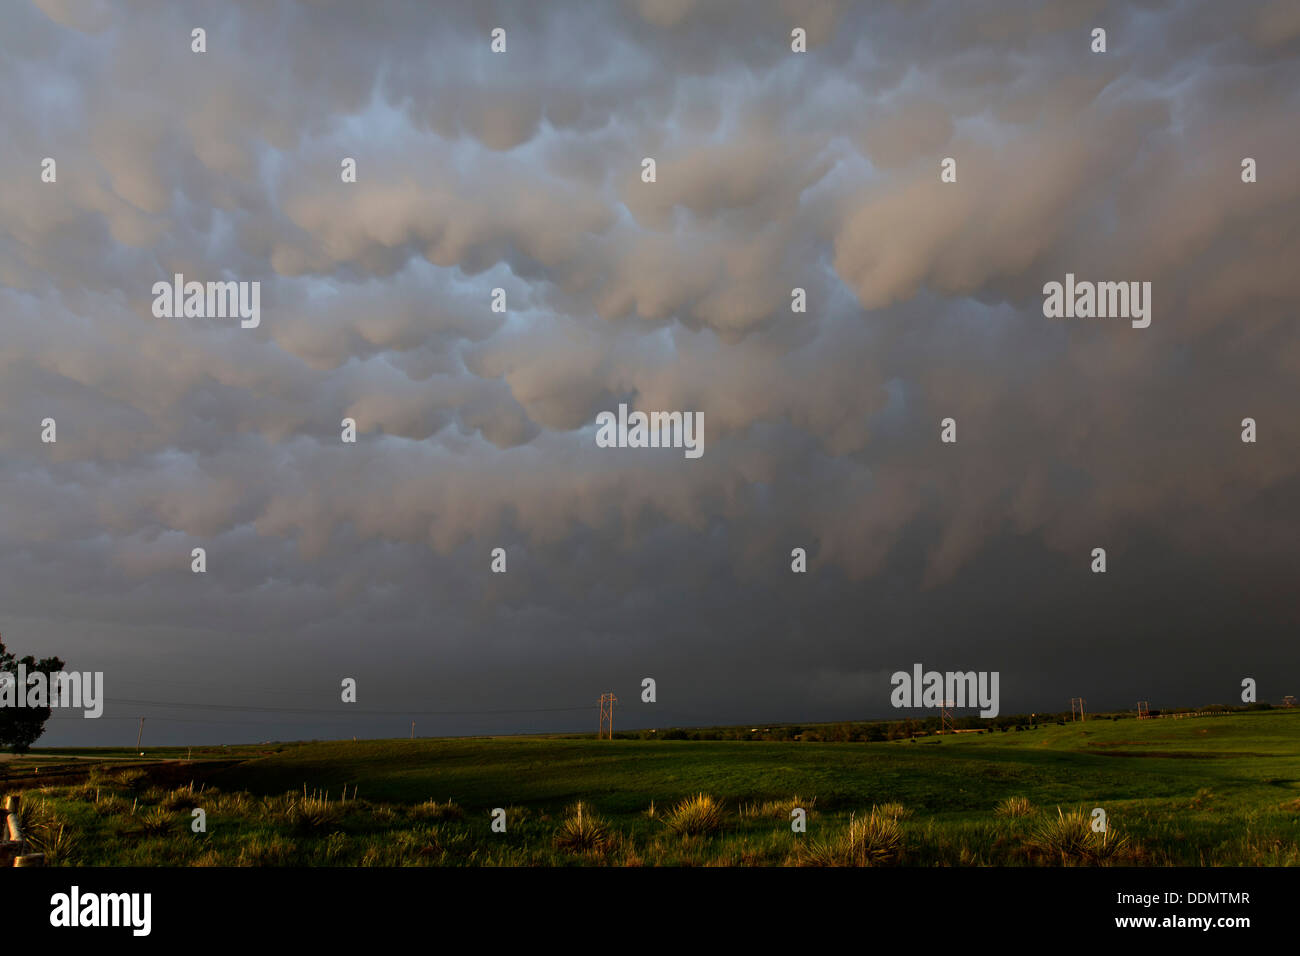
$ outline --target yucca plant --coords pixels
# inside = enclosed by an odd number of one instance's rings
[[[39,828],[53,821],[53,815],[49,808],[44,800],[36,801],[28,799],[21,802],[16,815],[18,823],[24,836],[30,836]],[[6,833],[3,839],[9,839]]]
[[[1093,831],[1090,817],[1081,810],[1074,810],[1067,814],[1058,807],[1058,817],[1042,820],[1034,829],[1028,841],[1029,847],[1064,865],[1075,863],[1104,863],[1130,848],[1131,842],[1127,836],[1116,832],[1109,826],[1102,832]]]
[[[675,832],[689,836],[707,834],[715,832],[722,826],[724,815],[723,803],[711,796],[701,793],[679,802],[673,809],[663,816],[664,823]]]
[[[875,813],[893,820],[901,820],[910,818],[914,813],[911,809],[898,802],[889,802],[881,805],[873,809]]]
[[[101,816],[111,816],[127,814],[132,809],[124,798],[116,794],[101,793],[93,805],[95,813]]]
[[[342,860],[349,851],[351,841],[347,834],[337,831],[328,835],[324,845],[318,852],[326,863],[336,863]]]
[[[94,803],[98,796],[100,788],[99,786],[87,781],[69,788],[67,794],[68,798]]]
[[[18,815],[23,837],[28,845],[28,852],[44,853],[47,865],[56,865],[62,862],[67,862],[78,843],[76,832],[62,817],[43,800],[37,801],[24,801],[20,806]]]
[[[875,806],[866,817],[851,817],[846,840],[846,850],[853,866],[878,866],[896,862],[903,848],[903,833],[897,818],[883,814]]]
[[[191,810],[199,806],[198,796],[191,787],[182,787],[165,794],[160,802],[160,806],[169,811]]]
[[[287,822],[298,830],[309,831],[334,828],[342,814],[338,804],[331,804],[328,798],[314,794],[307,797],[292,800],[285,815]]]
[[[782,800],[772,800],[746,805],[740,811],[741,816],[753,818],[774,818],[782,820],[788,820],[792,811],[797,808],[805,810],[809,818],[813,818],[816,797],[804,798],[796,794],[790,798]]]
[[[293,810],[297,799],[295,794],[290,793],[274,796],[264,796],[257,801],[256,808],[257,815],[262,819],[271,822],[277,821],[286,822]]]
[[[211,789],[205,798],[207,805],[211,812],[231,815],[240,817],[249,815],[253,811],[254,803],[252,795],[245,791],[222,793]]]
[[[115,775],[115,783],[129,790],[139,790],[146,789],[148,785],[148,776],[143,770],[132,768],[121,771]]]
[[[580,800],[574,806],[569,815],[560,826],[555,838],[555,845],[561,849],[584,852],[605,850],[611,844],[611,833],[604,820],[590,811]]]
[[[72,862],[79,848],[80,840],[75,829],[63,822],[50,822],[39,827],[29,838],[29,842],[35,851],[44,854],[46,866],[62,865]]]
[[[997,816],[1013,818],[1020,818],[1032,815],[1034,811],[1031,802],[1024,796],[1012,796],[1004,799],[997,806],[994,811]]]
[[[242,845],[235,865],[259,867],[274,866],[289,866],[293,864],[297,850],[295,844],[277,837],[254,836]]]
[[[449,799],[443,803],[431,799],[411,807],[408,814],[412,819],[441,821],[446,820],[457,820],[463,818],[464,814],[463,809]]]
[[[171,812],[161,807],[155,807],[147,810],[137,816],[138,825],[142,834],[147,836],[164,835],[170,832],[174,827],[176,822]]]
[[[855,866],[882,866],[897,863],[904,849],[904,838],[902,828],[897,819],[875,807],[864,817],[852,815],[847,830],[838,837],[829,841],[813,841],[801,847],[793,860],[797,865],[834,867]]]
[[[1100,865],[1104,865],[1119,857],[1128,854],[1136,848],[1129,835],[1117,831],[1109,825],[1101,834],[1093,834],[1094,838],[1089,847],[1089,857],[1091,862]]]

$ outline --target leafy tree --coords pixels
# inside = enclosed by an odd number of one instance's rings
[[[41,708],[0,706],[0,747],[8,747],[14,753],[25,753],[44,731],[44,726],[51,714],[48,697],[46,706]],[[24,664],[28,677],[39,672],[46,675],[51,693],[54,688],[53,674],[63,670],[65,662],[55,656],[39,660],[29,655],[20,659],[6,649],[4,643],[0,639],[0,683],[7,681],[16,683],[18,666]],[[13,694],[26,694],[27,688],[14,687]]]

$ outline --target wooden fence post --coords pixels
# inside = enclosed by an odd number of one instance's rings
[[[8,838],[12,841],[21,842],[23,838],[19,821],[20,795],[14,794],[7,797],[5,806],[7,821]]]
[[[11,796],[6,799],[4,808],[0,808],[0,866],[8,867],[16,865],[16,858],[22,854],[23,848],[17,814],[19,803],[17,796]]]
[[[19,852],[19,844],[8,842],[8,820],[9,810],[4,807],[0,807],[0,867],[9,867],[13,865],[13,861]]]

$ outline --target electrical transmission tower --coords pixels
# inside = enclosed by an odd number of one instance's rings
[[[614,705],[617,699],[613,693],[603,693],[599,700],[599,722],[598,739],[606,738],[612,740],[613,733]]]
[[[941,708],[941,720],[940,733],[951,733],[955,732],[954,716],[951,709],[955,706],[955,700],[944,700]]]
[[[1082,722],[1086,720],[1085,708],[1086,700],[1080,697],[1071,698],[1072,718],[1073,722],[1076,718],[1076,713],[1078,721]]]
[[[1149,717],[1149,701],[1137,701],[1138,719],[1144,719]]]

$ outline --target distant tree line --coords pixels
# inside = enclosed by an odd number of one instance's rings
[[[941,728],[941,717],[934,715],[889,721],[854,721],[808,724],[775,724],[763,727],[733,726],[694,728],[662,728],[616,732],[614,736],[620,739],[722,741],[727,740],[799,741],[806,742],[884,742],[937,734]],[[956,717],[952,723],[956,730],[986,733],[1029,732],[1046,724],[1063,725],[1070,722],[1072,714],[1066,711],[1057,713],[1004,715],[994,718],[983,718],[973,715]],[[1195,709],[1201,712],[1229,713],[1273,709],[1269,703],[1254,703],[1239,706],[1213,704]],[[1088,715],[1087,721],[1136,719],[1135,713],[1099,713]],[[1151,717],[1160,716],[1163,711],[1152,709]],[[1173,714],[1183,709],[1166,711]]]

